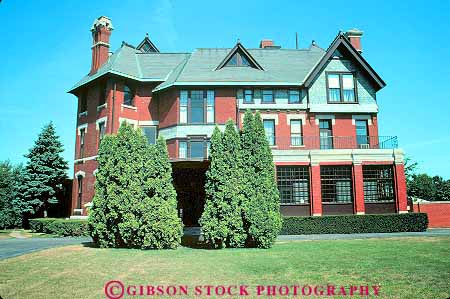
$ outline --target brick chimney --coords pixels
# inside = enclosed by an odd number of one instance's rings
[[[91,28],[92,35],[93,39],[92,52],[92,61],[90,74],[94,73],[108,60],[109,54],[109,46],[110,48],[109,39],[113,28],[111,20],[105,16],[101,16],[95,20]]]
[[[262,41],[261,39],[260,46],[258,47],[262,48],[266,48],[274,46],[274,44],[273,40],[265,39],[263,39]]]
[[[345,33],[346,37],[350,40],[350,42],[355,49],[360,53],[362,53],[361,40],[361,36],[363,35],[363,31],[354,28],[349,30]]]

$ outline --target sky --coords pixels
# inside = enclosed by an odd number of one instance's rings
[[[137,1],[44,1],[0,0],[0,141],[0,160],[8,159],[15,163],[24,163],[26,154],[44,125],[52,120],[65,147],[64,156],[71,166],[69,176],[73,176],[72,169],[76,129],[76,97],[66,92],[90,70],[92,37],[89,30],[94,19],[102,15],[110,17],[115,29],[111,36],[111,50],[117,50],[123,40],[135,46],[148,34],[155,45],[162,51],[189,52],[202,47],[233,47],[238,39],[248,48],[256,48],[262,38],[272,39],[283,48],[295,48],[295,32],[299,33],[299,47],[306,48],[314,39],[320,47],[327,48],[339,31],[344,31],[355,27],[364,31],[362,38],[363,55],[388,85],[376,94],[379,106],[379,135],[398,135],[400,146],[411,159],[419,163],[419,171],[450,179],[450,59],[450,19],[447,15],[450,8],[450,1],[266,1],[173,1],[169,0]]]

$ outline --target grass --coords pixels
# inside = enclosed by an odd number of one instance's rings
[[[380,298],[448,298],[450,289],[450,237],[417,237],[411,238],[322,241],[295,241],[279,242],[270,250],[248,249],[205,250],[182,247],[176,250],[158,251],[150,251],[119,249],[99,249],[79,245],[56,248],[0,261],[0,293],[3,298],[104,298],[104,286],[106,282],[113,279],[123,281],[125,285],[129,284],[174,285],[188,285],[190,289],[197,285],[219,285],[242,284],[251,286],[250,291],[257,285],[330,284],[341,285],[381,285]]]
[[[0,230],[0,240],[4,239],[17,238],[44,238],[55,237],[57,236],[49,234],[41,233],[35,233],[30,231],[32,230],[20,229],[8,229],[4,230]]]

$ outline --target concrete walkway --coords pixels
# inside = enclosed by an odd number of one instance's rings
[[[409,232],[387,233],[373,233],[351,234],[322,234],[300,235],[280,235],[277,239],[277,241],[306,240],[348,240],[357,239],[380,238],[387,238],[410,237],[425,237],[446,236],[450,236],[450,229],[430,229],[425,232]]]
[[[19,239],[15,238],[0,240],[0,260],[29,253],[32,252],[50,248],[68,245],[81,244],[84,242],[90,242],[93,240],[89,237],[82,237],[80,238],[37,238]]]

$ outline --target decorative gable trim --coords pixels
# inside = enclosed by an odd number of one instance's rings
[[[218,70],[224,67],[230,61],[234,54],[240,52],[242,56],[243,55],[254,68],[264,71],[264,70],[261,66],[252,56],[239,41],[238,41],[236,45],[230,51],[223,60],[218,66],[215,70]]]
[[[157,53],[161,52],[158,49],[152,42],[149,38],[148,33],[147,33],[144,39],[136,48],[136,49],[146,53],[150,53],[153,52]],[[148,44],[149,48],[147,51],[143,49],[144,45]]]
[[[336,50],[340,47],[344,47],[347,49],[351,56],[368,75],[372,79],[376,86],[376,92],[386,86],[386,84],[381,78],[367,62],[362,56],[351,44],[348,38],[343,34],[345,33],[340,32],[327,50],[325,54],[314,68],[307,77],[304,83],[305,87],[309,88],[315,80],[319,74],[325,67],[328,62],[335,54]]]

